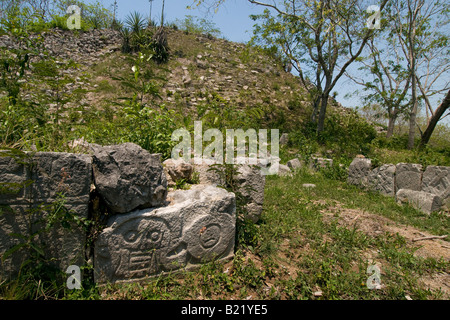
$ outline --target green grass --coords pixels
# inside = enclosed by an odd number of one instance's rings
[[[36,282],[17,283],[0,283],[0,297],[8,299],[23,298],[51,298],[56,291],[58,299],[244,299],[369,299],[405,299],[407,295],[414,299],[448,299],[438,288],[426,288],[420,280],[431,275],[449,272],[449,262],[443,259],[427,258],[414,255],[417,249],[409,245],[406,239],[397,233],[383,232],[376,235],[365,233],[353,224],[343,225],[339,222],[339,213],[325,214],[339,203],[341,209],[357,210],[389,218],[393,224],[399,223],[438,235],[449,233],[449,219],[439,214],[427,216],[410,207],[397,205],[391,198],[360,190],[343,182],[325,178],[320,173],[314,174],[304,170],[295,174],[293,178],[268,176],[266,184],[264,210],[261,221],[251,229],[252,237],[243,236],[233,259],[227,262],[212,262],[192,271],[183,271],[160,277],[141,283],[97,286],[88,278],[84,281],[82,290],[69,291],[61,283],[59,289],[55,282],[48,284],[46,288]],[[368,278],[367,269],[370,264],[380,265],[382,289],[370,291],[365,284]],[[315,183],[317,188],[303,188],[302,183]]]
[[[357,210],[371,214],[436,235],[448,235],[450,227],[448,216],[438,213],[425,215],[409,206],[398,206],[392,198],[372,192],[366,192],[345,183],[346,172],[337,166],[318,174],[313,174],[305,170],[298,172],[293,178],[267,177],[263,216],[258,224],[240,225],[238,232],[240,241],[234,259],[226,263],[209,263],[194,271],[180,272],[138,284],[96,286],[92,281],[92,270],[87,270],[82,290],[72,292],[64,287],[64,274],[43,281],[40,273],[27,272],[14,281],[0,281],[0,299],[245,299],[249,297],[253,299],[405,299],[406,294],[415,299],[441,299],[444,295],[436,289],[430,290],[419,283],[421,278],[440,272],[449,273],[448,261],[413,255],[416,251],[402,235],[385,232],[376,235],[365,233],[353,224],[343,225],[340,210]],[[11,128],[12,138],[1,142],[5,146],[29,148],[34,143],[39,151],[71,151],[66,143],[81,136],[91,143],[112,144],[133,141],[153,152],[166,152],[171,149],[167,143],[174,128],[190,124],[199,110],[185,110],[185,96],[174,92],[176,114],[159,108],[160,101],[148,93],[149,108],[129,102],[134,93],[143,93],[144,89],[135,87],[131,68],[137,60],[136,56],[113,53],[86,72],[87,81],[98,86],[89,93],[95,101],[59,112],[59,124],[47,110],[47,105],[55,101],[43,96],[35,104],[20,102],[12,109],[5,97],[0,98],[0,112]],[[390,163],[407,162],[427,164],[448,164],[449,158],[444,134],[439,144],[420,153],[405,150],[402,137],[388,141],[370,134],[369,126],[351,114],[343,115],[329,111],[326,129],[321,142],[314,134],[314,130],[308,130],[309,104],[302,102],[307,93],[295,86],[294,80],[282,75],[272,82],[266,77],[260,81],[275,92],[275,96],[262,97],[262,103],[255,102],[255,92],[240,90],[239,95],[248,114],[240,111],[215,92],[197,90],[196,96],[207,97],[210,92],[214,96],[205,103],[205,126],[218,127],[217,123],[207,123],[213,119],[218,119],[221,128],[279,128],[290,133],[290,146],[280,148],[282,163],[300,154],[305,158],[317,153],[332,156],[335,162],[348,165],[356,153],[363,153],[372,158],[374,163]],[[189,59],[209,52],[208,63],[216,63],[225,49],[221,47],[215,52],[216,41],[211,41],[214,48],[198,43],[195,35],[171,31],[172,49]],[[149,79],[161,90],[170,71],[182,66],[184,62],[173,59],[160,68],[150,65],[142,68],[143,84]],[[367,268],[373,262],[380,263],[383,288],[379,290],[369,290],[365,283],[368,277]],[[229,58],[236,62],[238,57],[251,68],[260,54],[247,49]],[[40,123],[31,122],[30,111],[36,112],[42,109]],[[317,188],[304,189],[302,183],[315,183]],[[77,96],[70,96],[69,102],[75,104],[82,99]],[[284,100],[290,113],[277,105]],[[258,109],[262,111],[262,116],[250,116],[252,110],[259,114]],[[296,93],[292,96],[283,86],[288,86]],[[228,73],[234,70],[218,69],[218,73]],[[275,99],[279,100],[276,105],[269,104]],[[178,187],[183,188],[183,182],[179,182]],[[194,72],[192,65],[188,70]]]

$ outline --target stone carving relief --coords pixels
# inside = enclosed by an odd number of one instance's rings
[[[124,215],[112,217],[108,227],[101,233],[95,244],[94,262],[95,266],[96,282],[120,282],[139,279],[182,268],[188,269],[196,265],[218,259],[226,258],[233,255],[235,231],[235,201],[234,194],[213,186],[198,186],[178,194],[178,203],[165,207],[140,210]],[[209,195],[205,196],[205,189],[216,192],[215,196]]]

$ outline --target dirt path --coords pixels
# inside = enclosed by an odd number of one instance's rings
[[[406,246],[415,249],[414,256],[425,258],[433,258],[438,259],[443,258],[446,262],[450,261],[450,243],[441,239],[419,240],[419,238],[428,237],[433,235],[413,227],[401,224],[382,216],[370,213],[357,209],[350,209],[342,207],[338,202],[335,206],[322,210],[325,221],[330,221],[337,218],[339,225],[349,228],[357,227],[356,229],[363,232],[369,236],[375,237],[385,233],[398,234],[406,239]],[[426,287],[435,290],[441,289],[448,299],[450,296],[450,273],[440,272],[421,277],[421,280]]]

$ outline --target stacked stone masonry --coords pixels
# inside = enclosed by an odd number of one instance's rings
[[[178,167],[165,168],[161,162],[159,155],[151,154],[133,143],[109,146],[89,145],[89,154],[55,153],[49,152],[27,153],[0,152],[0,255],[6,258],[0,263],[0,279],[14,277],[26,260],[30,258],[30,252],[19,235],[28,236],[43,229],[55,211],[55,202],[81,220],[92,218],[99,200],[107,208],[100,214],[105,227],[89,242],[88,231],[77,224],[68,229],[57,223],[45,232],[37,234],[33,241],[45,253],[45,257],[63,272],[71,265],[83,266],[87,263],[94,265],[94,280],[99,283],[135,281],[180,269],[190,269],[215,259],[220,260],[232,258],[234,251],[236,212],[236,199],[235,194],[217,186],[221,181],[203,166],[198,168],[201,182],[192,186],[187,190],[174,190],[168,187],[168,180],[191,175],[198,167],[178,163]],[[262,210],[265,180],[257,168],[245,164],[235,177],[242,192],[247,198],[248,217],[257,222]],[[172,174],[169,179],[167,171]]]
[[[396,165],[390,164],[386,164],[376,168],[372,168],[371,160],[363,157],[357,157],[352,162],[349,167],[347,182],[365,189],[376,191],[388,196],[396,197],[397,202],[402,203],[407,202],[416,208],[426,213],[429,213],[441,210],[449,210],[450,206],[450,167],[429,165],[425,169],[419,164],[400,163]]]

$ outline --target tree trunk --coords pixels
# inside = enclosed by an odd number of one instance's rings
[[[329,95],[326,90],[321,96],[321,105],[319,115],[318,117],[317,132],[319,135],[324,129],[324,125],[326,113],[326,110],[328,102]]]
[[[411,150],[414,148],[415,138],[416,114],[417,116],[417,100],[413,93],[412,104],[412,106],[410,114],[409,123],[408,145],[408,149]],[[414,88],[413,91],[415,91]]]
[[[416,68],[414,48],[414,38],[415,30],[414,28],[410,35],[410,40],[409,38],[410,43],[409,54],[411,72],[410,77],[411,75],[411,108],[409,122],[408,148],[410,150],[414,149],[416,122],[416,118],[418,106],[417,102],[417,98],[416,73]],[[415,28],[415,25],[412,26]]]
[[[422,148],[428,143],[435,128],[438,122],[446,110],[450,108],[450,90],[449,90],[445,98],[434,114],[431,118],[426,129],[421,138],[420,144],[419,147]]]
[[[316,123],[317,119],[317,116],[320,104],[320,96],[319,96],[314,99],[313,108],[313,110],[311,116],[311,123]]]
[[[408,1],[409,19],[408,42],[409,46],[408,51],[409,57],[409,62],[411,82],[411,109],[409,122],[409,126],[408,149],[410,150],[414,148],[415,137],[416,117],[418,109],[417,95],[416,72],[416,25],[417,15],[420,11],[424,1],[422,1],[411,3],[412,0]],[[413,4],[416,7],[412,7]]]
[[[395,110],[391,112],[389,112],[388,127],[386,135],[386,138],[388,138],[392,137],[394,131],[395,123],[398,115],[398,111],[397,113]]]

